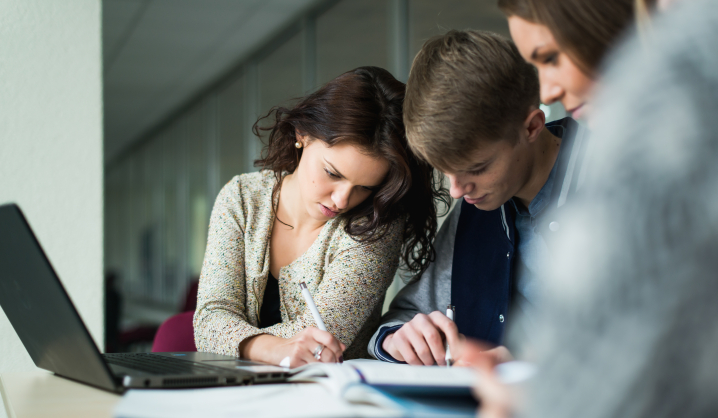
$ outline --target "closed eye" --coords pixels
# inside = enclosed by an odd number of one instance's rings
[[[544,58],[543,63],[548,65],[557,63],[557,60],[558,54],[554,53],[549,55]]]
[[[486,167],[482,167],[482,168],[476,170],[468,171],[468,174],[476,176],[481,174],[486,171]]]
[[[341,178],[340,176],[326,168],[324,169],[328,176],[333,179],[337,179]]]

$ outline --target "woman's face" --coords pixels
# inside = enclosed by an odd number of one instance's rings
[[[301,197],[305,208],[311,218],[325,222],[329,219],[346,212],[357,206],[379,189],[389,170],[389,164],[387,160],[370,156],[354,145],[342,142],[330,148],[325,142],[306,136],[297,136],[304,146],[301,159],[296,171]]]
[[[533,23],[512,15],[508,20],[511,36],[524,59],[538,69],[542,102],[548,105],[560,100],[566,110],[576,119],[580,119],[587,114],[590,109],[589,99],[595,83],[593,79],[585,74],[563,50],[558,45],[549,29],[545,25]]]

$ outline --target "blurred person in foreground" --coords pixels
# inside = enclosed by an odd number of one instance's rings
[[[535,69],[525,62],[511,40],[490,32],[453,30],[427,41],[414,60],[407,84],[404,113],[408,142],[413,152],[448,176],[452,198],[460,199],[436,236],[437,257],[424,274],[401,290],[392,303],[368,347],[371,354],[380,360],[421,365],[445,364],[444,337],[452,351],[462,335],[483,341],[495,347],[489,351],[499,362],[511,358],[508,349],[503,347],[507,326],[532,335],[535,313],[542,303],[543,283],[550,269],[554,249],[546,244],[546,237],[558,231],[556,217],[562,206],[572,199],[582,167],[583,130],[571,117],[547,123],[539,104],[539,84]],[[444,314],[449,304],[457,307],[453,323]],[[514,319],[518,310],[526,320],[518,324]]]
[[[485,361],[482,368],[483,380],[478,389],[483,405],[482,416],[509,416],[513,408],[519,416],[556,417],[718,417],[718,359],[715,354],[718,343],[718,303],[714,302],[718,291],[718,200],[715,192],[718,187],[718,27],[718,6],[713,0],[689,0],[669,7],[669,11],[656,17],[643,41],[635,35],[609,58],[595,97],[595,111],[591,118],[594,130],[584,195],[578,196],[565,221],[573,227],[561,240],[557,274],[551,284],[535,344],[539,373],[525,386],[524,403],[494,379]],[[463,355],[475,359],[480,348],[467,348]]]

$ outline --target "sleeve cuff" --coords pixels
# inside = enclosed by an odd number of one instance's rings
[[[382,327],[379,329],[379,333],[376,339],[374,349],[375,355],[377,359],[383,361],[393,363],[402,364],[406,364],[406,362],[400,361],[397,360],[387,353],[382,347],[383,342],[387,335],[395,332],[404,325],[402,324],[386,327]]]

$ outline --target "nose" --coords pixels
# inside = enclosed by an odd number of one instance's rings
[[[350,184],[344,187],[337,187],[332,194],[331,197],[334,204],[338,210],[343,210],[348,207],[351,195],[353,189]]]
[[[551,76],[545,74],[539,73],[540,90],[540,94],[541,102],[545,104],[545,105],[549,105],[557,101],[561,100],[564,94],[564,90],[562,86],[554,80],[553,80]]]
[[[452,198],[457,199],[461,198],[466,195],[470,194],[474,188],[472,183],[463,181],[462,177],[456,175],[446,174],[450,182],[450,194]]]

